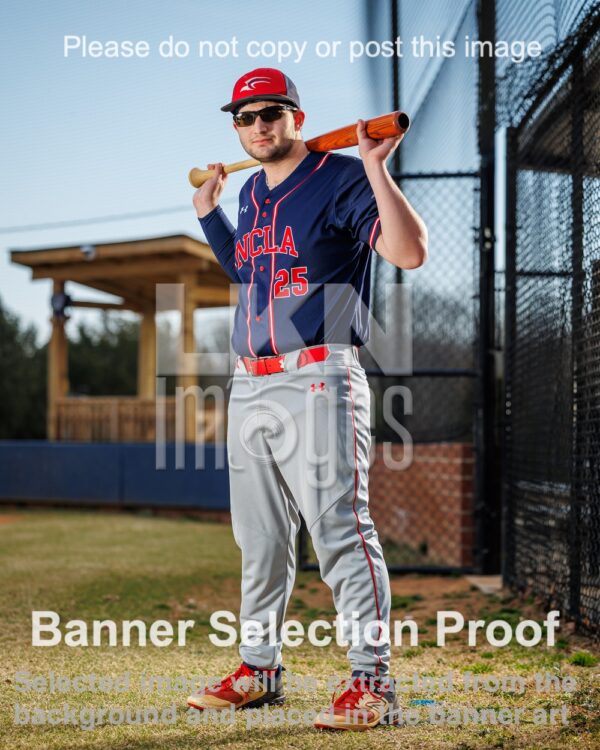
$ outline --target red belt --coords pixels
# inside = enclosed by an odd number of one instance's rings
[[[241,357],[248,372],[254,375],[265,375],[284,371],[284,364],[285,354],[257,358]],[[326,360],[330,353],[329,346],[323,345],[301,350],[299,354],[296,367],[299,368],[317,362]]]

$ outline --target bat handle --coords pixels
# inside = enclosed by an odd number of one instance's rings
[[[215,170],[203,170],[196,168],[192,168],[189,173],[189,181],[192,186],[196,188],[200,187],[209,179],[215,175]],[[224,172],[227,174],[260,165],[260,162],[254,159],[245,160],[226,165],[224,167]]]

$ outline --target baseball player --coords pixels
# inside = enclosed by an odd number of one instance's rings
[[[367,341],[371,254],[373,250],[400,268],[420,267],[427,258],[427,227],[389,176],[385,163],[401,139],[371,140],[361,119],[357,126],[360,158],[333,153],[308,152],[300,133],[305,119],[294,83],[278,69],[260,68],[245,74],[235,84],[231,101],[220,109],[233,114],[233,125],[246,152],[263,165],[241,188],[237,228],[230,223],[218,202],[227,180],[222,164],[209,165],[217,174],[196,191],[193,201],[205,237],[231,280],[240,285],[232,338],[236,359],[228,411],[228,448],[232,529],[242,553],[241,627],[250,620],[260,624],[263,632],[240,641],[241,665],[217,685],[189,697],[188,705],[200,709],[253,707],[284,702],[281,629],[295,577],[295,540],[302,515],[311,536],[323,580],[331,587],[338,618],[343,618],[352,675],[315,720],[316,728],[365,729],[389,722],[397,705],[389,670],[390,585],[384,557],[368,508],[368,476],[370,443],[370,394],[365,372],[359,361],[359,347]],[[369,643],[363,628],[370,623],[374,646]],[[350,626],[353,619],[359,626],[354,638]]]

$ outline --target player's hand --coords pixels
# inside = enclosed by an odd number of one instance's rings
[[[383,164],[396,149],[401,140],[401,136],[396,136],[380,140],[371,139],[367,134],[367,129],[365,120],[359,119],[357,125],[357,133],[359,150],[359,154],[365,164]]]
[[[196,190],[193,197],[193,203],[199,218],[203,218],[217,206],[228,176],[224,171],[224,167],[223,163],[207,164],[207,169],[215,170],[216,174],[205,182],[201,187]]]

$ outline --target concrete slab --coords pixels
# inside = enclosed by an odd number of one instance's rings
[[[502,592],[502,575],[467,575],[466,578],[472,585],[474,585],[485,594],[498,594]]]

